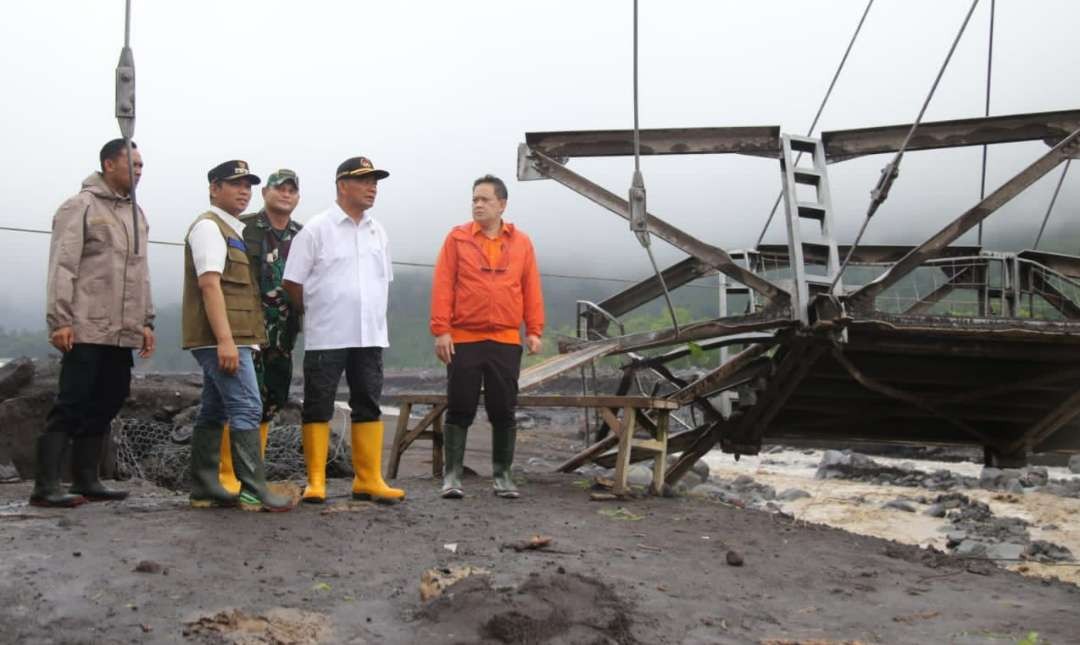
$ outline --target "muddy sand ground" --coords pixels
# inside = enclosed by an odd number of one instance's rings
[[[28,482],[0,485],[0,643],[672,643],[1017,643],[1037,631],[1037,643],[1080,643],[1080,588],[1068,583],[1026,577],[982,561],[966,561],[918,547],[807,522],[694,497],[632,499],[618,502],[590,502],[584,476],[551,474],[543,463],[555,463],[575,448],[571,430],[523,429],[517,461],[526,497],[512,502],[490,495],[487,431],[472,431],[467,464],[481,475],[466,480],[467,499],[443,501],[431,476],[428,447],[420,443],[407,454],[397,483],[409,491],[408,501],[392,508],[347,500],[348,480],[332,480],[330,504],[279,514],[189,510],[184,496],[141,482],[120,482],[133,493],[129,502],[88,505],[69,511],[27,508]],[[420,600],[422,576],[428,580],[476,571],[432,600]],[[509,547],[537,535],[553,538],[546,549],[518,551]]]

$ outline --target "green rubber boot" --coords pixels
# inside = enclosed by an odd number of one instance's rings
[[[231,494],[220,485],[219,474],[220,454],[223,426],[204,426],[196,425],[193,429],[191,439],[191,462],[190,466],[191,486],[189,501],[192,508],[208,508],[235,507],[238,503],[238,497]]]
[[[87,501],[83,496],[65,494],[61,484],[61,465],[64,451],[67,446],[68,434],[61,432],[44,432],[38,436],[36,448],[35,483],[29,502],[32,506],[69,508],[81,505]]]
[[[257,429],[242,431],[232,428],[230,434],[230,445],[233,458],[233,466],[237,478],[241,483],[241,491],[239,497],[239,503],[242,510],[278,512],[292,511],[293,504],[291,499],[273,493],[268,488],[265,475],[265,466],[261,456],[259,433]]]
[[[497,497],[512,499],[518,498],[520,494],[512,478],[512,464],[515,450],[517,429],[515,424],[504,428],[493,428],[492,446],[493,481],[494,493]]]
[[[444,458],[444,477],[441,496],[448,499],[459,499],[465,497],[462,484],[464,464],[464,454],[466,445],[467,429],[453,424],[447,424],[443,426]]]
[[[98,435],[78,436],[72,439],[72,485],[69,491],[73,494],[81,495],[90,501],[118,501],[126,499],[130,493],[126,491],[110,490],[103,485],[99,478],[99,468],[103,447],[108,436],[106,433]]]

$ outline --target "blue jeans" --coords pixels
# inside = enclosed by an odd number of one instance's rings
[[[217,350],[213,347],[192,350],[192,354],[203,370],[203,384],[200,410],[195,424],[202,426],[222,426],[227,420],[231,432],[238,432],[258,430],[262,415],[262,406],[251,348],[239,347],[239,368],[235,374],[228,375],[219,370]]]

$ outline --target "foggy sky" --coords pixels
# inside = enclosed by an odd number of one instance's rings
[[[388,229],[395,260],[431,263],[449,226],[468,220],[471,180],[489,171],[506,179],[511,194],[507,218],[531,233],[544,271],[637,279],[650,273],[648,260],[623,220],[551,181],[516,182],[516,147],[527,131],[627,128],[632,125],[631,81],[632,5],[629,0],[423,2],[134,0],[132,39],[137,71],[136,139],[147,165],[138,192],[155,240],[180,241],[190,221],[207,206],[206,171],[223,160],[242,157],[264,178],[276,167],[290,167],[301,175],[300,221],[324,209],[333,199],[333,170],[342,159],[362,154],[390,171],[372,212]],[[785,132],[804,134],[864,7],[865,0],[675,2],[640,0],[640,110],[642,127],[780,125]],[[0,140],[4,141],[0,225],[48,229],[56,207],[96,168],[99,146],[119,134],[113,114],[114,70],[123,39],[123,0],[10,2],[0,27],[0,74],[6,97],[0,104]],[[970,3],[966,0],[877,0],[819,125],[819,130],[906,123],[914,118]],[[729,250],[752,245],[780,186],[777,161],[737,156],[643,157],[650,212]],[[1079,53],[1072,27],[1080,23],[1080,3],[1063,0],[998,0],[995,30],[992,115],[1080,107]],[[889,200],[871,223],[864,243],[915,243],[978,201],[981,148],[908,154]],[[0,274],[9,277],[0,327],[42,327],[48,236],[0,232]],[[982,116],[990,1],[982,0],[926,115],[926,121]],[[839,242],[850,242],[861,221],[879,170],[890,158],[878,155],[829,167]],[[1008,234],[1034,237],[1058,177],[1058,169],[987,221],[987,244],[992,247]],[[1045,248],[1078,252],[1060,245],[1076,234],[1080,179],[1070,173],[1047,231]],[[182,257],[178,247],[150,247],[155,299],[162,304],[179,300]],[[1047,149],[1040,142],[990,148],[988,192]],[[570,167],[621,195],[628,189],[633,159],[574,160]],[[658,261],[666,265],[685,256],[661,242],[654,245]],[[778,219],[766,241],[784,240]]]

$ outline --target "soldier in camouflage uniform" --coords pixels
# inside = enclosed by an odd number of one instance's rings
[[[260,430],[261,450],[265,453],[269,423],[287,401],[292,378],[292,351],[301,326],[300,315],[291,308],[286,292],[282,287],[282,276],[292,240],[303,226],[290,218],[299,201],[299,179],[294,171],[287,169],[280,169],[270,175],[263,190],[264,208],[257,213],[241,216],[245,226],[243,237],[253,269],[257,272],[268,341],[255,355],[254,363],[263,404],[263,414]],[[220,481],[227,490],[239,490],[239,482],[233,473],[228,441],[222,441]]]

